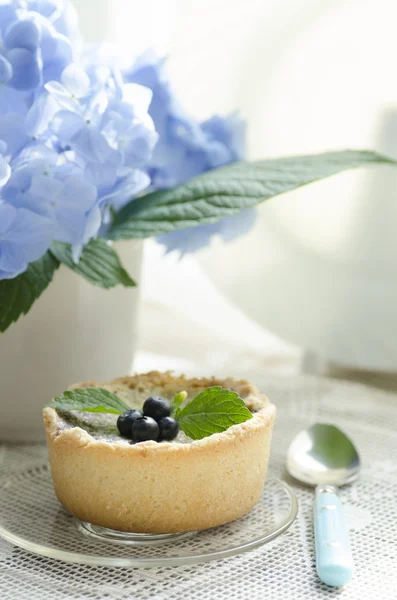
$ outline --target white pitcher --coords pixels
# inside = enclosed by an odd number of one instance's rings
[[[41,414],[41,408],[56,395],[62,393],[71,383],[91,379],[102,382],[130,372],[136,345],[139,296],[139,288],[125,288],[120,285],[108,291],[95,286],[63,266],[54,274],[54,279],[26,316],[22,317],[0,336],[0,441],[12,441],[25,442],[44,439]],[[142,260],[143,241],[118,243],[116,247],[121,261],[132,277],[139,285]]]

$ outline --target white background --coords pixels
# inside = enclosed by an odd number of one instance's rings
[[[174,85],[186,108],[198,117],[239,108],[249,123],[249,154],[251,158],[313,152],[347,147],[376,149],[397,157],[397,80],[396,71],[397,43],[395,33],[397,6],[393,0],[161,0],[94,0],[75,0],[88,41],[108,40],[117,45],[126,61],[149,45],[169,57],[169,72]],[[342,363],[392,370],[397,363],[396,262],[397,176],[389,168],[345,174],[264,205],[255,231],[247,240],[203,253],[198,259],[224,292],[268,328],[284,338]],[[150,263],[145,269],[145,299],[158,303],[158,281],[166,268],[169,289],[183,288],[186,273],[195,278],[198,302],[192,302],[192,316],[200,320],[200,290],[205,284],[191,262],[174,269],[175,260],[165,263],[149,248]],[[179,310],[188,311],[186,300],[162,289],[162,296]],[[247,290],[254,286],[253,300],[246,302]],[[231,274],[231,267],[243,279],[243,286]],[[232,329],[233,319],[221,327]],[[205,323],[212,317],[206,312]]]

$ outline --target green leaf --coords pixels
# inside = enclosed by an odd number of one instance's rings
[[[51,252],[59,261],[67,266],[76,273],[84,277],[91,283],[106,289],[111,288],[119,284],[128,287],[132,287],[136,285],[127,272],[122,266],[117,254],[111,246],[102,238],[92,239],[83,249],[79,262],[76,264],[73,260],[70,245],[55,241],[51,246]]]
[[[251,413],[236,392],[218,386],[214,386],[206,389],[197,396],[183,408],[176,412],[176,417],[183,432],[189,437],[194,440],[201,439],[215,433],[223,432],[233,425],[243,422],[253,417]]]
[[[144,238],[194,226],[201,224],[213,223],[222,218],[236,214],[242,209],[250,208],[265,200],[343,171],[373,164],[397,164],[395,161],[370,151],[355,151],[348,150],[315,155],[263,160],[249,163],[239,163],[208,172],[174,189],[158,191],[133,200],[118,213],[110,232],[110,239]]]
[[[83,412],[92,412],[120,414],[131,408],[118,396],[102,388],[79,388],[67,390],[61,395],[55,398],[48,406],[60,411],[70,411],[75,410]]]
[[[25,272],[13,279],[0,280],[0,331],[3,332],[22,315],[26,314],[30,309],[35,300],[41,295],[51,281],[55,271],[59,266],[59,262],[49,251],[45,255],[35,262],[29,264]]]

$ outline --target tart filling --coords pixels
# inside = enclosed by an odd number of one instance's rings
[[[187,379],[164,373],[153,372],[148,374],[119,378],[109,383],[100,385],[91,381],[73,387],[100,387],[115,393],[132,407],[141,409],[146,397],[157,394],[170,399],[182,389],[187,391],[189,400],[208,387],[219,386],[235,390],[253,414],[253,418],[203,439],[191,441],[182,431],[172,442],[147,441],[132,445],[117,433],[117,415],[73,412],[61,416],[52,408],[44,408],[44,418],[55,490],[59,499],[67,509],[81,519],[94,524],[123,531],[165,533],[203,529],[231,521],[248,512],[260,498],[267,469],[275,408],[251,383],[231,379]]]

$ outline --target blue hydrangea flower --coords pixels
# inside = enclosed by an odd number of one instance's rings
[[[2,83],[13,89],[27,93],[36,90],[43,82],[59,78],[63,70],[73,59],[72,42],[51,23],[51,17],[63,30],[67,29],[65,23],[56,17],[54,2],[52,11],[46,10],[50,6],[45,2],[30,2],[26,3],[18,0],[10,0],[0,4],[0,51],[1,63],[0,70]],[[47,14],[49,18],[40,13],[40,9]],[[25,101],[29,103],[29,95]]]
[[[83,247],[93,237],[106,234],[114,212],[144,191],[170,187],[208,170],[243,158],[244,125],[236,114],[226,118],[216,116],[201,122],[188,115],[177,102],[165,75],[164,62],[149,54],[140,57],[129,70],[120,73],[114,60],[97,48],[86,51],[82,46],[75,10],[69,0],[0,0],[0,279],[15,277],[26,269],[27,265],[44,254],[54,239],[71,244],[74,261],[78,260]],[[250,225],[253,215],[247,212],[244,218],[224,220],[220,223],[168,235],[161,239],[169,249],[192,251],[207,243],[211,236],[219,234],[226,240]]]
[[[53,234],[52,224],[50,220],[25,209],[18,209],[8,204],[4,203],[0,205],[0,279],[9,279],[14,277],[25,271],[29,263],[39,259],[47,250],[51,242]]]
[[[64,69],[73,61],[74,57],[73,47],[71,41],[64,35],[56,31],[55,27],[44,17],[38,14],[34,13],[32,18],[39,28],[40,34],[40,42],[39,46],[42,64],[42,79],[44,83],[51,80],[59,80]]]
[[[245,144],[246,124],[236,112],[226,117],[215,115],[201,123],[201,128],[204,133],[208,164],[208,170],[226,165],[235,162],[243,160],[245,155]]]
[[[148,112],[152,92],[141,86],[130,84],[120,87],[118,76],[111,70],[105,79],[102,71],[100,80],[71,63],[62,73],[59,81],[51,81],[45,84],[43,92],[32,105],[25,117],[11,113],[0,118],[0,138],[6,141],[13,173],[1,192],[3,200],[17,208],[24,208],[52,220],[54,227],[54,239],[71,244],[73,248],[73,257],[77,260],[83,246],[100,231],[105,234],[109,220],[109,206],[116,210],[150,185],[150,179],[144,168],[158,138]]]
[[[25,93],[16,90],[8,85],[13,76],[13,70],[10,62],[0,53],[0,114],[5,114],[10,112],[23,114],[26,112],[28,104]]]
[[[60,82],[49,82],[45,87],[51,98],[56,101],[60,110],[53,115],[49,125],[52,132],[63,147],[84,161],[86,175],[98,190],[99,205],[110,204],[117,210],[131,198],[150,185],[150,178],[142,168],[148,162],[158,137],[148,111],[152,93],[142,86],[126,85],[120,88],[118,84],[118,73],[108,69],[106,78],[101,72],[101,78],[88,77],[85,72],[78,72],[72,64],[64,71]],[[69,75],[73,69],[73,76]]]
[[[101,213],[97,203],[97,189],[91,182],[87,181],[83,169],[56,152],[45,147],[35,145],[25,150],[19,158],[13,162],[13,173],[2,190],[3,200],[18,209],[26,209],[50,220],[53,226],[53,236],[56,240],[70,244],[76,249],[75,256],[79,254],[83,245],[98,232],[101,222]]]
[[[38,26],[32,20],[17,20],[10,24],[3,36],[3,60],[8,62],[11,77],[8,81],[8,85],[14,89],[23,91],[36,89],[40,84],[42,79],[42,60],[39,50],[40,34]]]
[[[77,12],[73,4],[68,0],[27,0],[27,6],[28,10],[33,12],[38,13],[47,19],[55,29],[59,33],[69,39],[72,43],[74,48],[78,49],[82,43],[82,37],[80,32]]]
[[[153,186],[157,189],[177,185],[205,171],[240,160],[244,157],[245,133],[245,123],[235,114],[225,118],[215,116],[201,123],[189,115],[183,110],[172,91],[165,73],[164,60],[159,60],[153,53],[149,52],[139,58],[132,67],[124,72],[125,80],[143,85],[152,90],[153,96],[149,109],[149,113],[153,119],[159,139],[148,167]]]
[[[243,159],[245,151],[245,123],[236,113],[226,117],[214,116],[207,120],[200,122],[189,115],[183,110],[172,91],[164,70],[164,59],[158,59],[152,52],[147,52],[136,61],[124,74],[125,80],[146,86],[152,90],[153,97],[149,110],[159,136],[159,140],[147,168],[151,179],[153,188],[158,189],[172,187],[202,173]],[[256,212],[252,209],[241,216],[231,217],[214,224],[200,226],[159,236],[158,241],[165,246],[167,251],[179,250],[181,254],[194,251],[208,244],[212,236],[219,234],[224,240],[229,240],[247,231],[254,223]]]

